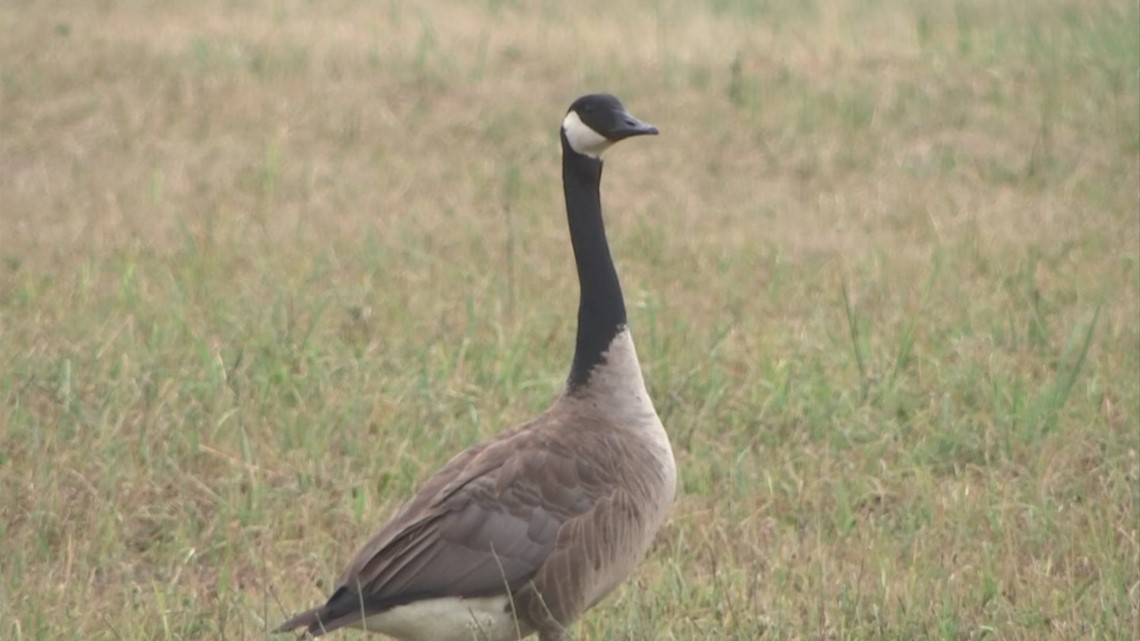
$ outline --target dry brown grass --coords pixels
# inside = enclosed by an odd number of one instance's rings
[[[614,152],[604,185],[609,224],[651,390],[677,446],[683,488],[671,521],[634,579],[575,628],[578,639],[1140,639],[1140,211],[1140,17],[1134,2],[963,2],[695,3],[229,2],[173,3],[104,0],[79,7],[19,1],[0,5],[0,358],[0,631],[8,639],[259,638],[286,613],[318,600],[353,548],[449,454],[542,408],[558,390],[568,356],[575,297],[561,206],[555,128],[565,104],[584,91],[611,90],[664,134]]]

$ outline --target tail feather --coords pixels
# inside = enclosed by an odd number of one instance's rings
[[[326,604],[302,612],[292,617],[272,631],[275,633],[284,633],[293,631],[304,627],[312,637],[318,637],[324,634],[360,621],[362,614],[359,604],[359,598],[346,597],[348,591],[341,587],[329,600]]]
[[[323,605],[300,613],[292,617],[272,631],[274,634],[290,632],[302,627],[308,627],[320,621],[320,614],[324,607]]]

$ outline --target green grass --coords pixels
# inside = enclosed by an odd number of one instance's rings
[[[458,450],[541,411],[558,392],[569,365],[576,298],[560,190],[556,128],[566,104],[586,90],[612,90],[663,134],[615,149],[605,175],[607,218],[648,383],[676,447],[682,486],[670,521],[634,577],[574,628],[580,641],[634,639],[1140,639],[1140,13],[1135,3],[1112,0],[930,3],[913,1],[548,3],[500,2],[102,2],[75,6],[21,0],[0,6],[0,590],[0,637],[12,639],[260,639],[287,614],[321,600],[349,555],[423,479]]]

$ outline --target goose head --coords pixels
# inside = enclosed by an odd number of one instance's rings
[[[610,146],[629,137],[645,135],[655,135],[659,133],[657,128],[640,120],[628,112],[617,98],[608,94],[592,94],[581,97],[572,103],[563,121],[562,130],[564,145],[575,153],[600,160],[602,155]]]

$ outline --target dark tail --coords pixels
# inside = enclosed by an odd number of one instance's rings
[[[314,608],[298,614],[294,616],[273,630],[273,634],[290,632],[302,627],[311,627],[314,623],[318,623],[321,620],[320,613],[324,606]]]
[[[312,637],[318,637],[324,634],[357,622],[361,620],[362,614],[358,598],[346,598],[348,590],[342,587],[332,596],[326,604],[297,614],[273,630],[273,633],[286,633],[304,627]]]

